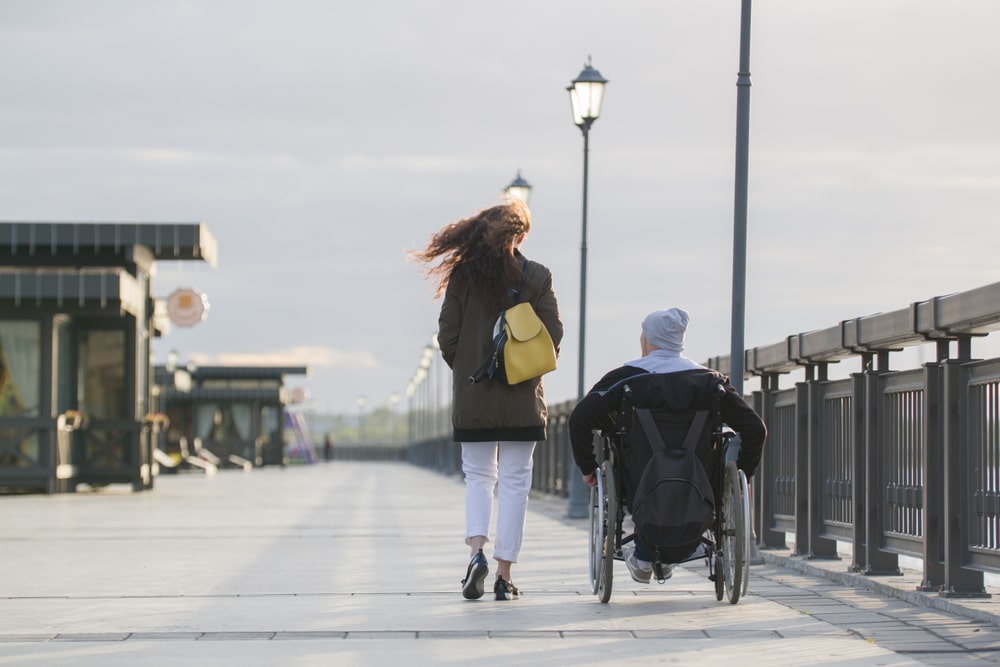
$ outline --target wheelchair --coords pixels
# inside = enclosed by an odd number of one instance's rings
[[[716,413],[712,430],[709,455],[715,462],[714,471],[709,471],[715,495],[715,509],[712,524],[702,535],[700,543],[682,563],[705,559],[718,601],[726,597],[731,604],[736,604],[747,591],[749,572],[751,524],[747,479],[743,471],[737,468],[738,440],[734,431],[723,424],[720,416]],[[634,533],[626,534],[623,526],[626,512],[623,500],[624,482],[621,462],[628,442],[633,413],[630,388],[625,385],[616,427],[600,431],[602,441],[597,447],[597,486],[591,489],[589,513],[590,522],[589,567],[591,590],[605,604],[611,599],[614,560],[624,561],[623,547],[636,539]],[[674,563],[653,562],[653,577],[663,583],[663,567]]]

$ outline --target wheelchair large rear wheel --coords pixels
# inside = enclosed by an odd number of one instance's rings
[[[746,534],[743,578],[742,585],[742,596],[746,595],[748,588],[750,570],[751,554],[751,542],[754,538],[753,527],[751,520],[751,513],[749,487],[748,481],[743,470],[738,470],[743,502],[743,510],[745,530]]]
[[[598,595],[601,603],[607,603],[610,599],[612,588],[614,555],[615,551],[615,537],[618,508],[618,502],[613,467],[610,462],[604,461],[597,472],[597,487],[591,489],[590,520],[590,563],[591,593]]]
[[[731,461],[726,466],[725,481],[723,495],[723,518],[722,557],[726,594],[731,605],[737,603],[743,590],[743,582],[748,564],[747,558],[748,548],[744,505],[747,501],[742,491],[738,469],[735,462]]]
[[[601,569],[603,565],[603,546],[605,538],[606,526],[603,515],[603,483],[599,469],[597,475],[597,486],[590,489],[590,496],[589,517],[590,521],[589,540],[589,574],[591,593],[596,594],[598,590],[598,583],[602,574]]]
[[[600,580],[597,593],[601,602],[606,604],[610,599],[612,590],[613,570],[617,529],[618,498],[613,464],[609,461],[604,461],[601,467],[603,482],[603,489],[605,520],[605,533],[603,547],[603,557],[602,576]]]
[[[714,551],[715,547],[713,545],[712,571],[716,597],[717,601],[721,601],[725,595],[725,577],[723,565],[723,559],[718,551]]]

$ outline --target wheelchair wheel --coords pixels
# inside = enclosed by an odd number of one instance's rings
[[[607,603],[610,599],[612,589],[613,567],[615,548],[615,535],[618,507],[617,495],[612,465],[605,460],[598,470],[597,478],[598,486],[591,489],[590,525],[590,561],[591,593],[598,595],[601,603]]]
[[[743,505],[744,524],[746,534],[744,560],[744,564],[742,586],[742,595],[745,596],[747,592],[750,572],[751,548],[751,542],[753,538],[753,527],[751,521],[751,517],[750,498],[747,479],[744,471],[738,469]]]
[[[725,594],[725,577],[723,565],[723,559],[719,552],[713,552],[712,566],[715,591],[717,601],[721,601]]]
[[[618,511],[618,499],[613,464],[609,461],[605,461],[601,467],[603,482],[603,490],[605,525],[604,531],[602,576],[598,583],[598,589],[597,593],[601,602],[606,604],[611,598]]]
[[[603,565],[603,546],[605,539],[606,526],[603,516],[603,503],[602,499],[604,485],[599,470],[597,476],[597,486],[590,489],[590,499],[589,516],[590,520],[589,541],[589,573],[591,593],[596,594],[598,590],[598,582],[601,576],[601,569]]]
[[[748,564],[747,557],[748,547],[744,509],[746,501],[741,488],[738,469],[735,462],[730,461],[726,466],[725,481],[723,493],[723,519],[722,556],[726,594],[731,604],[736,604],[741,596],[745,571]]]

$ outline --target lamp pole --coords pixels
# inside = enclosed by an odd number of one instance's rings
[[[407,406],[407,425],[406,442],[408,446],[412,447],[414,443],[414,402],[413,400],[416,389],[416,381],[411,379],[407,386],[406,392]]]
[[[397,443],[396,432],[397,434],[397,405],[400,401],[400,395],[396,392],[392,392],[389,397],[388,401],[390,409],[390,433],[389,437],[391,445],[395,446]]]
[[[364,409],[367,403],[367,397],[364,395],[360,395],[357,400],[358,412],[358,445],[360,446],[363,441]]]
[[[732,329],[730,359],[730,383],[739,394],[743,395],[743,378],[745,370],[745,315],[748,173],[751,74],[750,70],[751,0],[742,0],[741,9],[740,52],[738,79],[735,182],[734,215],[732,316]],[[760,564],[764,562],[758,551],[754,491],[756,485],[752,484],[749,488],[751,513],[749,563]]]
[[[568,88],[570,98],[574,124],[580,128],[584,138],[583,163],[581,264],[578,375],[578,400],[582,399],[584,395],[586,324],[587,258],[587,228],[589,165],[589,132],[592,125],[599,117],[604,95],[604,88],[607,82],[592,66],[588,55],[588,61],[584,68]],[[579,475],[573,474],[570,489],[568,516],[572,518],[586,517],[590,511],[587,505],[587,490]]]
[[[743,394],[746,272],[748,173],[749,109],[751,81],[749,64],[751,0],[742,0],[741,14],[740,59],[737,87],[738,92],[737,110],[733,258],[731,338],[730,361],[730,382],[739,394]]]
[[[435,349],[428,343],[423,349],[420,365],[420,382],[422,386],[422,391],[424,408],[423,413],[423,434],[422,439],[427,440],[433,438],[436,434],[436,416],[434,412],[434,396],[432,388],[431,368]]]
[[[522,201],[526,205],[529,203],[532,187],[527,181],[522,178],[520,170],[518,170],[516,177],[504,190],[504,196],[507,201],[518,200]]]
[[[589,130],[600,114],[604,93],[604,87],[608,81],[602,77],[598,71],[592,67],[588,56],[588,62],[582,71],[567,89],[570,95],[574,123],[580,128],[584,139],[584,148],[582,202],[581,280],[580,291],[580,305],[578,379],[578,400],[584,397],[585,342],[586,318],[587,242],[589,161]]]

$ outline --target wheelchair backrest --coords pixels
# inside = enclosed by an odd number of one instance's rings
[[[715,374],[702,374],[694,384],[682,374],[643,373],[626,379],[615,385],[621,396],[618,422],[621,454],[628,489],[634,488],[628,480],[637,480],[651,454],[651,447],[647,437],[633,415],[636,408],[648,409],[667,448],[677,448],[682,445],[696,413],[707,409],[709,413],[698,439],[696,453],[711,478],[715,479],[719,456],[714,449],[715,437],[723,427],[720,411],[720,399],[724,378]]]

